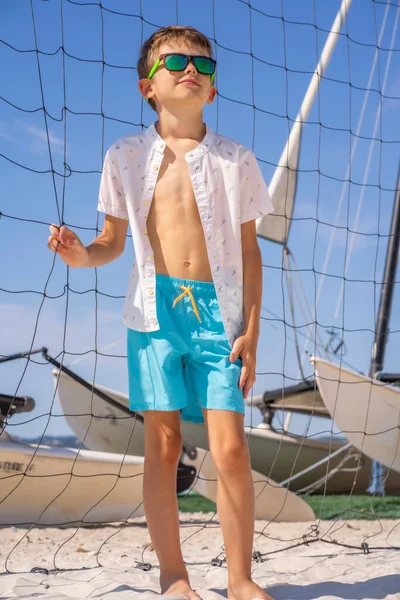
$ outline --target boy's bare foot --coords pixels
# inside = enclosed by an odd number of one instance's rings
[[[169,595],[182,596],[187,599],[192,600],[201,600],[201,598],[190,586],[188,579],[182,578],[172,578],[163,580],[161,584],[161,594],[165,595]]]
[[[233,586],[228,585],[228,600],[274,600],[270,595],[266,593],[263,589],[254,582],[250,580],[246,580],[241,583]]]

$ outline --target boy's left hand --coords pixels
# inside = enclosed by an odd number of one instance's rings
[[[246,400],[247,396],[256,379],[255,370],[256,372],[256,359],[257,339],[247,334],[238,337],[234,343],[229,358],[230,362],[234,362],[240,356],[242,360],[242,365],[241,374],[239,382],[239,389],[244,388],[243,395]]]

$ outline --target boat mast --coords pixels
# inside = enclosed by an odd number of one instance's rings
[[[375,378],[379,372],[383,369],[384,358],[386,346],[393,295],[399,253],[400,241],[400,163],[399,166],[395,199],[393,210],[390,235],[388,243],[383,281],[381,291],[379,308],[372,351],[371,362],[369,372],[370,378]],[[370,485],[367,491],[374,494],[384,495],[385,491],[384,486],[384,473],[383,466],[373,461],[372,465]]]

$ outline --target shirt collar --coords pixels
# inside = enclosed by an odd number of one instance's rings
[[[206,134],[202,140],[197,147],[185,154],[185,158],[190,161],[191,159],[202,156],[208,152],[211,147],[214,140],[215,134],[207,124],[205,124],[206,128]],[[155,145],[155,149],[159,152],[163,154],[165,149],[166,143],[161,137],[158,133],[155,126],[155,122],[153,122],[147,129],[145,133],[146,137]]]

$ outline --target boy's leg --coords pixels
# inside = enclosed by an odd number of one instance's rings
[[[199,596],[191,589],[181,550],[179,530],[179,517],[176,487],[177,468],[182,449],[182,440],[180,428],[180,411],[157,411],[147,410],[143,412],[145,424],[145,451],[143,489],[144,508],[148,527],[151,539],[160,564],[160,582],[162,594],[181,594],[192,600],[198,600]]]
[[[218,477],[217,507],[224,541],[228,570],[228,600],[250,600],[257,598],[268,600],[273,599],[251,580],[251,566],[253,546],[255,511],[254,485],[251,470],[250,456],[244,429],[244,415],[238,412],[226,410],[216,410],[202,409],[208,433],[210,451],[217,471]]]

